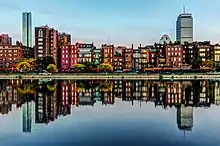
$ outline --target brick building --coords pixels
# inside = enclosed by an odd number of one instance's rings
[[[149,59],[149,48],[146,46],[142,47],[141,44],[138,48],[140,51],[140,62],[139,62],[141,67],[139,68],[143,69],[148,67]]]
[[[4,45],[3,45],[0,45],[0,68],[4,70],[4,69],[8,68],[15,67],[16,61],[21,60],[19,59],[23,58],[23,50],[21,46]]]
[[[123,63],[124,63],[124,59],[123,56],[124,58],[123,54],[123,50],[127,47],[119,46],[114,49],[113,63],[112,63],[114,71],[120,71],[118,70],[122,71],[124,66]]]
[[[185,64],[186,60],[185,54],[186,55],[185,49],[183,45],[166,45],[165,47],[165,51],[166,65],[176,67],[180,67]]]
[[[58,33],[58,39],[57,37],[58,41],[58,46],[66,45],[70,45],[71,43],[71,35],[63,32],[64,33]]]
[[[77,61],[78,48],[74,45],[63,45],[61,48],[60,56],[60,60],[59,61],[61,64],[60,71],[64,72],[69,71],[71,67],[72,67],[76,64],[77,64],[78,59]]]
[[[132,67],[133,67],[132,63],[133,57],[133,44],[131,48],[124,48],[122,52],[123,60],[123,71],[132,71]]]
[[[156,49],[155,56],[156,67],[162,67],[166,65],[166,60],[165,56],[166,58],[165,53],[166,55],[165,48],[165,44],[156,44],[155,42],[154,47],[155,51]]]
[[[56,65],[57,63],[57,57],[58,39],[58,34],[57,30],[54,29],[49,27],[46,25],[47,26],[37,27],[35,29],[35,57],[38,58],[38,57],[41,58],[48,56],[52,56],[54,59]]]
[[[10,35],[6,34],[1,34],[0,37],[0,45],[12,45],[12,38],[8,36]]]
[[[101,63],[106,63],[113,64],[114,49],[114,45],[110,45],[104,44],[106,45],[102,45],[101,48]]]
[[[211,45],[209,41],[206,41],[202,42],[197,42],[189,43],[185,45],[186,53],[186,61],[189,65],[192,60],[196,60],[201,59],[202,61],[206,61],[209,60],[214,61],[214,49],[212,45]]]

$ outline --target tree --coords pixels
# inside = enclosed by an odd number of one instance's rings
[[[20,60],[16,63],[16,69],[20,71],[30,72],[31,71],[35,70],[37,68],[36,59],[32,58],[29,59],[25,58]]]
[[[86,68],[84,64],[75,64],[73,67],[74,71],[78,72],[82,72],[85,71],[85,67]]]
[[[28,62],[24,61],[24,62],[17,63],[16,65],[16,69],[20,71],[23,71],[28,72],[32,70],[31,66]]]
[[[101,63],[103,64],[100,64],[98,68],[101,70],[106,71],[104,72],[110,71],[114,70],[113,69],[112,65],[105,63]]]
[[[50,72],[58,72],[58,70],[56,66],[57,65],[51,64],[50,63],[47,67],[47,70]]]

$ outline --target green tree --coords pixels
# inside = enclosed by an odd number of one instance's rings
[[[84,72],[86,67],[84,64],[76,64],[71,68],[73,68],[75,72]]]
[[[47,70],[50,72],[58,72],[58,70],[55,64],[50,64],[47,66]]]
[[[103,71],[108,72],[108,71],[112,71],[113,69],[112,65],[104,63],[100,64],[98,68]]]

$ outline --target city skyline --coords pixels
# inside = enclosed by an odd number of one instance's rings
[[[184,4],[186,8],[186,12],[192,13],[195,20],[194,29],[194,40],[202,41],[205,40],[209,40],[213,43],[219,42],[220,32],[218,29],[218,21],[214,23],[209,23],[217,18],[218,11],[217,6],[220,1],[214,0],[210,1],[206,0],[200,1],[193,1],[186,0],[180,3],[174,0],[170,0],[170,2],[154,1],[142,1],[144,0],[134,1],[129,0],[124,3],[124,1],[116,2],[118,1],[105,2],[105,3],[99,0],[94,0],[92,3],[86,0],[82,1],[75,0],[74,2],[68,1],[64,3],[56,0],[50,3],[51,7],[47,7],[50,1],[46,1],[47,5],[39,5],[43,2],[42,0],[29,2],[31,1],[23,0],[18,2],[10,0],[0,2],[1,10],[0,16],[4,19],[4,18],[8,21],[3,21],[0,26],[0,33],[7,33],[14,38],[14,42],[17,40],[21,40],[21,13],[25,11],[30,11],[33,15],[33,27],[40,26],[47,24],[50,26],[63,32],[71,33],[73,42],[79,41],[80,42],[93,42],[98,46],[101,44],[109,43],[117,45],[123,45],[130,46],[132,43],[137,46],[139,44],[151,44],[156,41],[158,41],[163,34],[168,34],[173,42],[175,39],[175,22],[177,17],[182,11]],[[211,7],[212,11],[207,11],[206,15],[202,15],[204,10],[209,8],[210,3],[216,3]],[[7,19],[5,13],[10,11],[10,19]],[[53,19],[55,15],[57,19]]]

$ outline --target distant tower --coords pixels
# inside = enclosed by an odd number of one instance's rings
[[[193,42],[193,18],[191,13],[186,13],[185,6],[183,6],[183,13],[181,14],[177,17],[176,26],[176,41],[182,42],[180,43],[183,44],[185,43],[183,42]]]
[[[22,14],[22,41],[23,45],[29,47],[33,47],[32,44],[32,21],[31,12],[25,12],[23,13]]]

